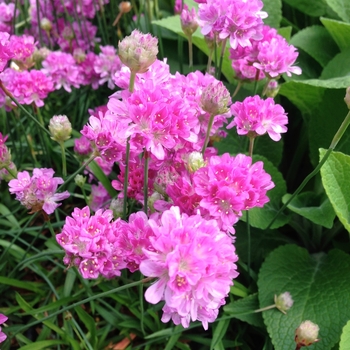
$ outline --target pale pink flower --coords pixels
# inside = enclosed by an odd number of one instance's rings
[[[238,259],[231,239],[223,232],[219,228],[215,220],[204,220],[200,215],[190,216],[181,213],[179,207],[173,207],[159,216],[155,216],[148,221],[156,237],[150,237],[152,250],[143,249],[147,258],[140,263],[140,271],[146,276],[155,277],[159,279],[146,290],[145,297],[148,302],[155,304],[164,299],[162,322],[166,322],[172,319],[175,324],[182,324],[186,329],[191,321],[200,320],[204,328],[208,329],[208,322],[213,322],[216,318],[221,305],[225,304],[225,298],[228,294],[234,278],[238,277],[237,267],[235,263]]]

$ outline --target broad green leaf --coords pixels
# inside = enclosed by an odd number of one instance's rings
[[[320,18],[321,21],[341,50],[345,50],[345,49],[350,47],[350,39],[349,41],[350,33],[350,24],[348,23],[326,18]]]
[[[263,316],[268,331],[276,350],[295,349],[294,334],[295,330],[302,321],[310,320],[320,327],[319,337],[320,342],[312,345],[312,350],[319,350],[330,349],[339,341],[342,329],[348,320],[350,313],[350,256],[342,251],[338,250],[332,250],[328,254],[320,253],[309,255],[306,249],[293,245],[287,245],[278,248],[270,254],[262,266],[259,274],[258,283],[260,308],[273,304],[274,295],[289,291],[295,303],[285,315],[276,309],[264,311]]]
[[[89,165],[89,166],[92,171],[94,175],[102,184],[112,198],[116,197],[117,193],[115,189],[112,187],[111,182],[107,177],[99,166],[95,161],[92,161]]]
[[[264,324],[261,313],[256,313],[253,311],[259,309],[259,305],[258,294],[256,293],[246,297],[232,302],[228,304],[223,308],[225,312],[233,316],[233,317],[257,327],[264,328]]]
[[[61,344],[66,344],[66,342],[58,340],[44,340],[42,341],[37,341],[33,343],[29,344],[19,348],[19,350],[34,350],[47,349],[53,346]]]
[[[279,92],[279,94],[286,97],[294,104],[304,113],[311,114],[313,110],[322,100],[326,88],[317,87],[307,84],[303,81],[289,81],[281,85]]]
[[[309,121],[309,130],[310,158],[313,165],[316,166],[319,161],[319,148],[328,148],[335,134],[339,128],[348,112],[347,106],[344,102],[345,90],[327,90],[324,95],[322,101],[317,105],[316,105]],[[337,150],[350,154],[350,128],[347,129],[337,146]]]
[[[291,38],[290,44],[302,49],[308,54],[312,57],[323,67],[332,59],[339,50],[336,44],[330,35],[325,28],[321,26],[316,25],[314,26],[308,27],[300,31]]]
[[[347,230],[350,232],[350,188],[349,184],[350,164],[350,156],[339,152],[332,152],[321,169],[321,176],[323,185],[328,196],[339,219]],[[320,157],[323,157],[325,150],[321,148],[320,153]]]
[[[178,16],[172,16],[165,18],[161,20],[153,21],[152,24],[162,27],[174,32],[183,37],[186,38],[182,30],[180,21],[180,17]],[[224,56],[222,68],[222,73],[231,84],[234,81],[233,76],[234,78],[234,73],[233,69],[231,65],[231,61],[229,58],[229,50],[227,44]],[[193,44],[199,48],[203,52],[207,55],[209,55],[209,50],[203,36],[200,32],[200,29],[196,29],[198,30],[193,34],[192,38]],[[218,60],[220,55],[220,49],[218,49]],[[215,55],[213,55],[213,60],[215,60]]]
[[[327,228],[332,228],[335,216],[335,213],[331,204],[329,200],[326,196],[322,195],[323,196],[318,195],[313,192],[304,192],[295,197],[287,206],[290,210],[306,218],[316,224],[323,226]],[[291,196],[291,194],[286,194],[283,198],[283,203],[287,202]]]
[[[275,185],[275,187],[267,192],[267,195],[271,200],[261,208],[254,208],[249,211],[249,224],[253,227],[264,229],[267,227],[274,217],[280,206],[282,196],[286,193],[286,185],[282,175],[272,163],[265,158],[257,155],[253,157],[254,162],[259,161],[263,161],[264,165],[264,170],[269,174],[270,174]],[[283,214],[280,214],[279,216],[273,224],[271,228],[277,228],[282,226],[286,224],[289,220],[289,218]],[[247,220],[246,216],[246,212],[244,212],[242,218],[243,222]]]
[[[339,350],[350,350],[350,322],[349,320],[345,326],[344,326],[339,346]]]
[[[285,38],[289,43],[290,40],[292,31],[292,27],[290,26],[286,27],[282,27],[278,29],[278,34],[279,34]]]
[[[264,24],[268,25],[275,28],[279,28],[282,17],[282,1],[280,0],[263,0],[264,5],[263,10],[267,12],[268,13],[268,17],[264,20]]]
[[[321,16],[325,14],[327,10],[327,5],[325,1],[326,0],[309,1],[311,0],[282,0],[286,3],[291,6],[308,15],[312,16],[317,17]]]
[[[320,79],[328,79],[336,77],[339,77],[350,76],[350,47],[335,56],[327,65],[322,72]]]
[[[327,3],[332,10],[343,20],[347,22],[350,22],[350,2],[346,0],[326,0]]]

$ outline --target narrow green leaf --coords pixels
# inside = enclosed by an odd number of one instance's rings
[[[322,23],[333,38],[341,50],[344,50],[350,47],[350,39],[349,41],[350,33],[350,24],[348,23],[343,22],[327,18],[320,18],[320,19]]]
[[[329,199],[339,219],[347,230],[350,232],[350,189],[348,175],[350,172],[350,156],[344,154],[340,152],[332,152],[326,162],[321,169],[322,182]],[[326,150],[320,148],[320,157],[322,158]]]
[[[229,314],[233,317],[257,327],[264,328],[264,324],[262,316],[262,313],[256,313],[253,311],[259,309],[259,305],[258,294],[256,293],[246,297],[232,302],[224,306],[224,311]]]
[[[10,286],[27,290],[40,294],[44,294],[46,290],[43,290],[44,283],[25,281],[25,282],[10,278],[2,276],[0,276],[0,284],[10,285]]]
[[[177,330],[179,330],[183,329],[183,327],[179,325],[180,326],[176,326],[174,330],[175,332],[169,339],[164,350],[172,350],[180,337],[183,334],[180,332],[176,333]]]
[[[95,161],[92,161],[89,165],[89,166],[92,171],[94,175],[102,184],[112,198],[116,197],[117,193],[115,189],[112,187],[111,182],[99,166]]]
[[[94,348],[97,342],[96,328],[96,324],[93,318],[80,306],[79,306],[74,309],[77,313],[80,319],[84,324],[90,333],[90,340],[89,338],[92,347]]]
[[[20,228],[20,225],[17,220],[9,209],[4,205],[0,203],[0,213],[3,217],[4,219],[8,220],[10,224],[16,228]]]
[[[72,289],[74,285],[76,278],[76,272],[75,270],[70,268],[67,272],[64,286],[63,291],[63,296],[67,297],[67,296],[71,295]]]
[[[287,207],[292,211],[306,218],[316,224],[323,226],[327,228],[332,228],[335,216],[335,213],[331,204],[328,198],[323,195],[318,195],[313,192],[304,192],[297,196],[289,203]],[[287,202],[291,196],[291,194],[286,194],[283,198],[283,203]]]
[[[29,344],[19,348],[19,350],[34,350],[47,349],[53,346],[61,344],[66,344],[66,342],[58,340],[44,340],[42,341],[37,341],[33,343]]]
[[[258,280],[259,300],[261,309],[274,303],[274,296],[287,291],[291,293],[294,303],[285,315],[276,309],[264,311],[263,316],[266,326],[276,350],[295,349],[294,334],[295,330],[302,321],[310,320],[320,327],[319,337],[320,341],[311,347],[315,350],[331,349],[339,341],[342,329],[348,320],[350,313],[350,283],[350,256],[342,251],[338,250],[332,250],[328,254],[320,253],[309,255],[308,251],[295,245],[287,245],[278,248],[268,256],[261,268]]]
[[[326,0],[327,3],[332,10],[337,13],[338,16],[343,20],[347,22],[350,22],[350,2],[346,0]]]
[[[349,320],[345,326],[344,326],[341,337],[339,346],[339,350],[350,350],[350,322]]]
[[[213,335],[210,348],[212,350],[220,343],[225,335],[230,322],[230,320],[228,319],[226,320],[220,320],[216,325]]]
[[[13,243],[6,240],[4,240],[0,239],[0,246],[5,248],[9,250],[8,251],[17,261],[21,260],[26,253],[22,248]]]
[[[325,28],[321,26],[316,25],[314,26],[308,27],[300,31],[291,38],[290,44],[302,49],[312,57],[323,67],[339,52],[339,49],[331,36]]]

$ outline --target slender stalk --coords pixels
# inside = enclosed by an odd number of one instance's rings
[[[10,166],[4,166],[4,167],[11,176],[15,179],[17,178],[17,175],[8,167]]]
[[[182,57],[183,47],[183,37],[179,35],[178,36],[178,56],[177,56],[179,60],[179,70],[182,75],[183,73],[183,61]]]
[[[205,141],[202,148],[202,151],[203,157],[209,140],[210,134],[214,119],[215,116],[214,115],[210,115],[207,131]]]
[[[209,75],[210,71],[212,60],[213,55],[214,51],[213,49],[210,49],[208,57],[208,61],[206,71]]]
[[[262,308],[252,311],[255,313],[261,312],[271,309],[276,308],[276,305],[275,304]]]
[[[130,135],[127,139],[126,144],[126,160],[125,162],[126,164],[124,176],[124,181],[123,196],[124,194],[123,201],[123,219],[126,220],[127,212],[127,192],[128,186],[129,168],[130,148]]]
[[[66,177],[67,175],[66,157],[66,155],[64,143],[62,140],[61,142],[59,142],[61,148],[62,158],[62,169],[63,177]]]
[[[253,152],[255,137],[249,137],[249,156],[252,157],[253,153]]]
[[[135,82],[136,74],[135,72],[131,71],[129,85],[129,91],[132,93],[134,90],[134,86]]]
[[[144,150],[144,211],[147,216],[148,214],[148,179],[149,161],[149,152],[146,150]]]
[[[43,47],[43,40],[42,33],[40,25],[41,21],[40,20],[40,9],[39,0],[36,0],[37,15],[38,27],[39,35],[39,39],[40,47]]]
[[[137,286],[151,281],[155,277],[148,277],[141,280],[118,287],[105,292],[99,293],[84,299],[63,308],[63,310],[59,310],[49,315],[27,324],[17,329],[12,335],[13,336],[26,330],[27,329],[32,327],[60,314],[83,304],[89,303],[91,301],[111,295],[119,292],[123,290]]]
[[[349,111],[343,122],[336,133],[327,151],[315,169],[307,176],[289,199],[278,211],[272,220],[267,227],[266,230],[270,228],[273,224],[279,215],[288,205],[302,190],[306,185],[319,171],[323,165],[327,160],[332,151],[333,151],[343,135],[350,123],[350,113]]]
[[[9,92],[3,84],[3,83],[0,79],[0,88],[4,91],[5,95],[9,97],[17,106],[19,108],[31,119],[45,132],[50,136],[50,132],[31,114],[18,102],[16,98],[14,98],[11,92]]]
[[[97,156],[97,154],[93,153],[87,161],[76,171],[67,178],[63,184],[58,187],[57,192],[67,185],[70,181],[74,179],[77,174],[78,174],[90,164]]]
[[[188,38],[189,54],[189,67],[192,67],[193,65],[193,48],[192,39],[192,35],[189,35]]]
[[[221,49],[220,60],[218,68],[217,79],[219,79],[220,81],[222,68],[223,62],[223,60],[225,52],[227,39],[226,39],[224,40],[223,40]]]
[[[243,85],[242,81],[239,81],[237,86],[233,94],[232,95],[232,99],[236,96],[240,89]]]

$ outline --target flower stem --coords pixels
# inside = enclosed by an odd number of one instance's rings
[[[10,166],[4,166],[4,167],[11,176],[15,179],[17,178],[17,175],[8,167]]]
[[[217,78],[218,79],[220,80],[221,76],[223,61],[224,56],[225,52],[227,39],[226,39],[224,40],[223,40],[221,49],[220,60],[218,69]]]
[[[317,174],[332,152],[340,140],[350,123],[350,110],[336,133],[327,151],[315,169],[307,176],[289,199],[278,211],[272,220],[266,228],[266,230],[270,228],[273,224],[279,215],[288,205],[302,190],[311,179]]]
[[[213,55],[214,51],[213,49],[210,49],[208,57],[208,61],[206,71],[209,75],[210,71],[212,60]]]
[[[203,157],[208,143],[210,134],[214,119],[215,116],[214,115],[210,115],[207,131],[205,141],[202,148],[202,151]]]
[[[128,186],[129,168],[130,148],[130,135],[127,139],[126,144],[126,158],[125,162],[126,166],[125,165],[124,181],[123,196],[124,194],[123,201],[123,219],[126,220],[127,212],[127,192]]]
[[[188,37],[189,53],[189,67],[192,67],[193,65],[193,48],[192,39],[192,35],[189,35]]]
[[[274,304],[263,308],[262,308],[255,310],[254,309],[254,313],[262,312],[270,309],[276,308],[276,305]]]
[[[253,153],[253,152],[255,137],[249,137],[249,156],[252,157]]]
[[[147,216],[148,214],[148,179],[149,161],[149,152],[146,150],[144,150],[144,211]]]
[[[62,169],[63,177],[65,178],[67,175],[66,158],[66,154],[65,150],[64,141],[60,141],[62,142],[59,142],[61,148],[62,156]]]
[[[130,77],[129,86],[129,90],[131,93],[134,92],[134,88],[136,75],[136,72],[132,71],[131,70]]]

